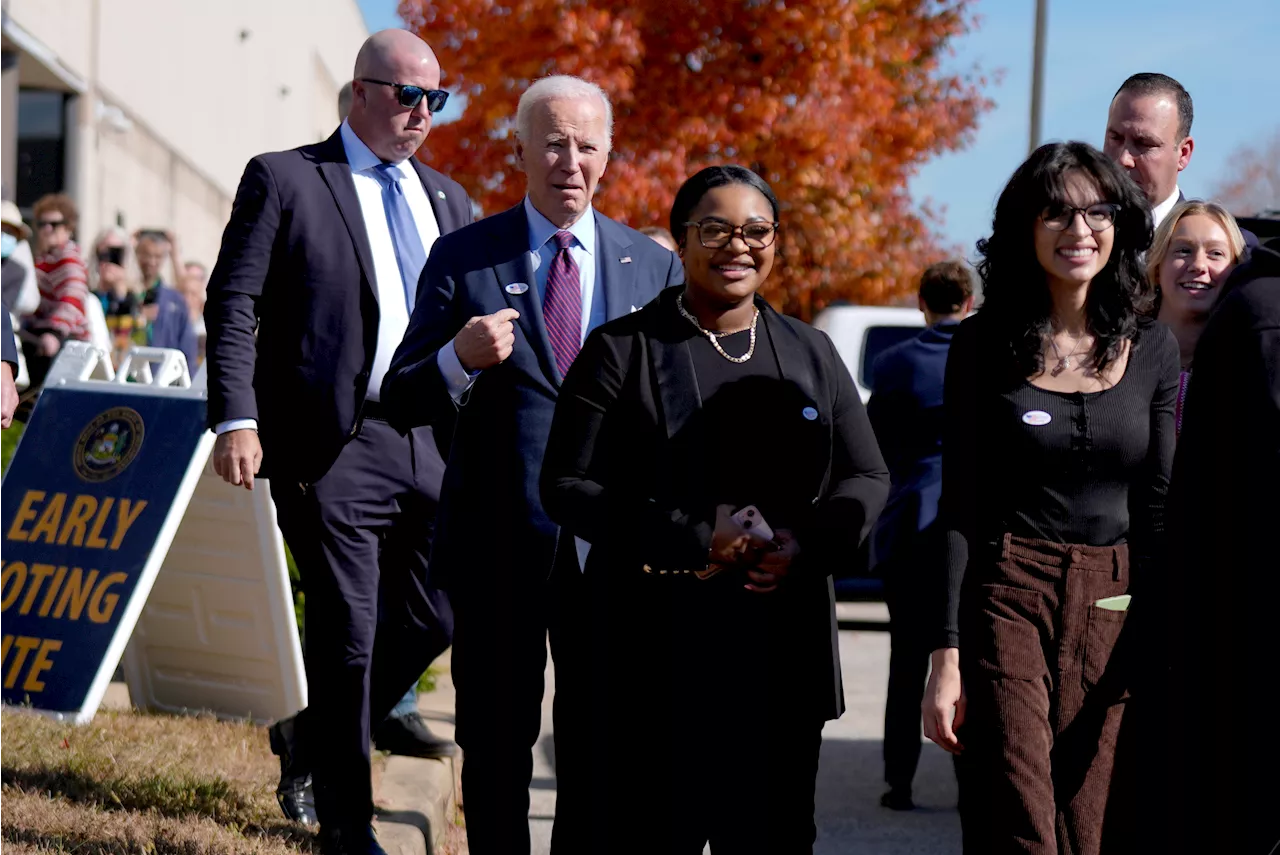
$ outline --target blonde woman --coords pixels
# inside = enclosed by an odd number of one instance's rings
[[[1232,215],[1218,203],[1195,200],[1181,203],[1165,218],[1156,232],[1147,260],[1148,279],[1158,288],[1158,319],[1171,328],[1178,342],[1181,362],[1181,377],[1175,417],[1177,431],[1181,428],[1182,410],[1196,344],[1227,279],[1244,253],[1245,241]]]

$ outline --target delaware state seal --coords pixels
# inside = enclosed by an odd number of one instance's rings
[[[89,423],[80,434],[73,452],[73,466],[78,476],[86,482],[96,483],[110,480],[125,470],[135,458],[140,450],[145,431],[142,417],[134,410],[127,407],[116,407],[103,412]]]

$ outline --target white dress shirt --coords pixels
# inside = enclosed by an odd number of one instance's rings
[[[589,329],[596,279],[596,223],[593,207],[589,206],[582,216],[566,230],[576,238],[569,251],[579,270],[581,299],[582,303],[580,341],[584,341]],[[523,203],[528,223],[529,259],[535,282],[529,283],[530,291],[525,293],[539,300],[545,300],[545,288],[551,261],[558,250],[552,239],[560,229],[538,211],[526,195]],[[462,404],[462,398],[481,372],[469,373],[461,366],[452,340],[438,351],[437,362],[449,392],[455,403]]]
[[[1158,228],[1161,223],[1177,204],[1180,196],[1180,189],[1176,184],[1172,194],[1165,200],[1152,208],[1153,228]]]
[[[366,393],[366,399],[378,401],[382,381],[394,353],[404,336],[409,318],[405,289],[406,283],[416,294],[417,282],[403,283],[382,198],[383,186],[374,171],[382,162],[356,134],[345,119],[339,130],[365,226],[374,265],[373,282],[379,305],[378,338]],[[424,186],[413,166],[406,160],[395,165],[403,176],[401,186],[421,239],[425,256],[429,256],[433,244],[441,233]],[[214,430],[218,434],[237,429],[258,427],[255,419],[238,419],[219,423]]]

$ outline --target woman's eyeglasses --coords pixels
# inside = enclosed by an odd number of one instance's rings
[[[1099,203],[1083,208],[1057,204],[1046,209],[1040,218],[1047,228],[1054,231],[1064,231],[1071,226],[1077,213],[1082,215],[1087,226],[1094,232],[1105,231],[1113,226],[1121,206],[1113,203]]]
[[[685,228],[696,227],[698,231],[699,242],[704,248],[717,249],[726,247],[736,234],[741,234],[743,240],[749,248],[761,249],[769,246],[775,241],[779,223],[753,222],[737,227],[721,220],[709,219],[700,222],[687,222],[683,224]]]
[[[41,220],[36,223],[36,231],[47,229],[54,229],[61,226],[65,226],[66,224],[65,220]]]
[[[408,108],[415,108],[426,98],[429,112],[436,113],[442,111],[449,97],[448,91],[436,89],[426,89],[418,86],[402,84],[367,78],[360,78],[360,82],[369,83],[390,87],[396,90],[398,102],[401,106]]]

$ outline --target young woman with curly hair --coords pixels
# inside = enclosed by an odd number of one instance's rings
[[[955,333],[946,373],[942,513],[947,545],[947,580],[923,714],[927,736],[958,756],[965,852],[1091,855],[1103,851],[1115,741],[1130,686],[1122,639],[1130,596],[1162,549],[1164,504],[1174,448],[1173,411],[1179,372],[1178,345],[1167,327],[1147,317],[1153,294],[1140,260],[1152,239],[1150,210],[1140,190],[1107,157],[1083,142],[1043,145],[1016,171],[998,200],[991,236],[978,244],[986,304]]]

